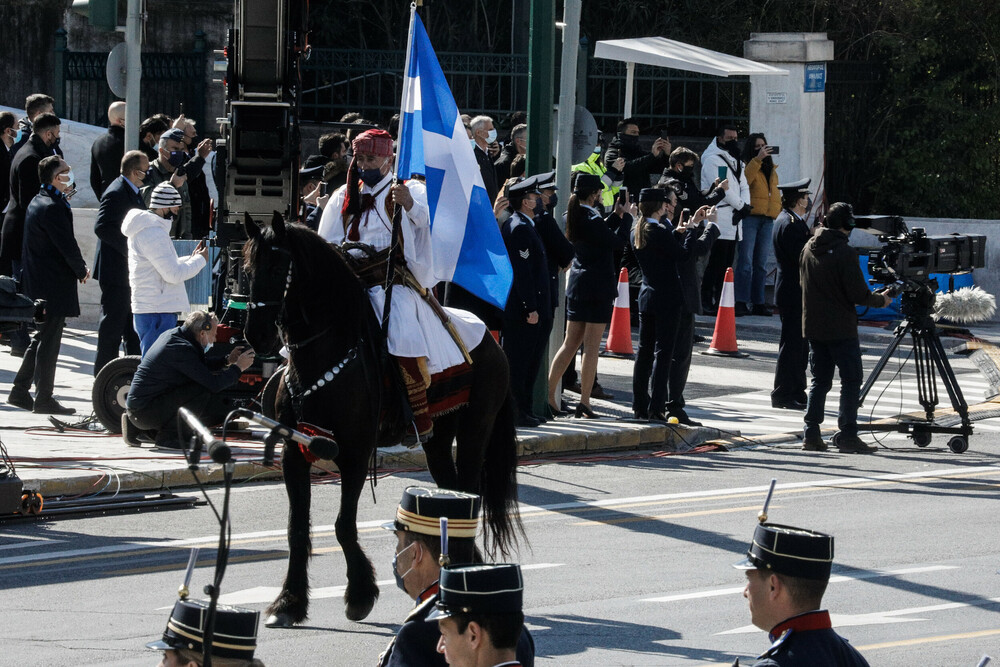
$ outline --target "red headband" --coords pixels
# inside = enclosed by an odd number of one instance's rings
[[[352,146],[354,154],[363,153],[384,157],[390,157],[393,153],[393,141],[391,135],[386,131],[379,129],[370,129],[358,135],[352,142]]]

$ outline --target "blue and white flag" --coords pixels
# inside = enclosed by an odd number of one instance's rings
[[[478,297],[503,309],[512,284],[513,272],[479,167],[452,94],[420,19],[414,12],[411,19],[410,56],[406,68],[406,92],[399,139],[397,176],[404,180],[418,173],[426,178],[435,271],[437,279],[456,283]]]

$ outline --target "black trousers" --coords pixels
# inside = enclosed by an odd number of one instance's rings
[[[711,249],[708,262],[702,280],[701,294],[703,304],[718,304],[725,278],[726,269],[733,266],[736,246],[736,241],[728,239],[717,239]]]
[[[202,385],[193,382],[172,389],[159,396],[150,404],[137,409],[128,408],[127,412],[130,420],[140,429],[159,432],[163,431],[172,440],[178,432],[178,412],[181,407],[187,408],[207,426],[215,426],[222,422],[231,408],[220,395],[212,393]]]
[[[774,379],[774,388],[771,393],[772,399],[783,401],[806,401],[806,373],[808,362],[808,345],[802,334],[802,308],[780,307],[781,332]]]
[[[508,359],[512,392],[522,414],[532,414],[533,388],[545,353],[552,324],[551,316],[539,313],[539,323],[533,325],[511,318],[504,318],[503,329],[502,347]]]
[[[683,312],[679,316],[678,327],[673,352],[668,381],[667,408],[668,412],[681,409],[686,405],[683,395],[689,373],[692,357],[695,322],[694,314]]]
[[[804,420],[805,426],[804,433],[805,437],[820,435],[820,425],[824,422],[825,399],[832,386],[834,371],[839,370],[841,385],[838,419],[838,427],[841,434],[848,437],[857,436],[858,430],[857,418],[860,389],[864,377],[860,347],[858,338],[825,341],[809,340],[812,353],[811,364],[812,380],[808,397],[808,406]]]
[[[140,355],[139,337],[134,329],[130,300],[130,289],[128,285],[106,284],[101,282],[101,314],[98,327],[97,348],[93,372],[95,376],[109,362],[117,358],[123,343],[126,355]]]
[[[63,330],[65,325],[65,317],[48,314],[44,323],[40,325],[26,350],[20,367],[13,382],[13,389],[28,392],[33,382],[36,390],[34,399],[36,403],[47,401],[52,398],[56,368]]]
[[[633,410],[638,416],[663,413],[667,397],[669,376],[679,321],[678,312],[668,315],[659,315],[649,312],[639,312],[639,343],[633,370]]]

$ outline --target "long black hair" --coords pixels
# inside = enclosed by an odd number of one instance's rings
[[[588,190],[575,190],[570,197],[567,205],[566,222],[566,236],[569,241],[574,242],[577,236],[580,224],[589,217],[589,213],[583,209],[583,201],[589,198],[602,190]]]
[[[741,159],[744,164],[748,164],[756,156],[758,152],[754,147],[758,139],[763,140],[765,145],[768,145],[766,137],[763,133],[752,133],[745,139]],[[771,174],[773,170],[773,162],[769,156],[762,161],[761,170],[766,180],[770,182]]]

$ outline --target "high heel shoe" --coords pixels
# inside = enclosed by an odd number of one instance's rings
[[[574,417],[576,418],[597,419],[597,416],[590,407],[582,403],[578,403],[575,408],[574,413]]]
[[[552,413],[553,417],[563,417],[568,415],[569,411],[557,408],[550,403],[549,402],[548,407],[550,412]]]

